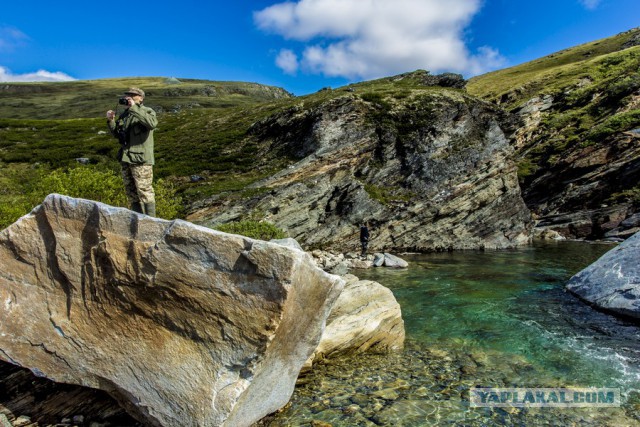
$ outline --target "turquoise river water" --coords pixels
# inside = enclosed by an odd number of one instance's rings
[[[387,355],[361,355],[330,360],[316,366],[313,371],[300,379],[291,403],[278,414],[264,421],[268,426],[322,426],[547,425],[640,426],[640,326],[594,310],[564,291],[564,285],[571,276],[594,261],[613,246],[580,242],[537,243],[521,249],[490,252],[459,252],[404,256],[411,266],[404,270],[377,269],[353,271],[354,275],[382,283],[392,290],[402,309],[407,337],[404,352]],[[613,408],[474,408],[469,406],[469,388],[474,387],[604,387],[620,389],[622,406]]]

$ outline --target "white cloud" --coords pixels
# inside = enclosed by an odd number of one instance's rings
[[[497,67],[506,62],[495,49],[484,47],[474,54],[468,50],[463,39],[463,31],[480,7],[481,0],[300,0],[275,4],[254,14],[254,21],[260,29],[280,35],[287,39],[305,42],[306,46],[298,57],[292,50],[286,49],[278,56],[277,63],[286,73],[293,69],[295,57],[295,67],[311,73],[321,73],[327,76],[354,78],[374,78],[422,68],[435,73],[444,71],[477,74]]]
[[[286,74],[294,74],[298,71],[299,65],[298,58],[296,54],[292,50],[288,49],[282,49],[279,53],[276,59],[276,65],[283,70]]]
[[[583,5],[586,9],[590,10],[594,10],[598,7],[601,2],[601,0],[579,0],[579,3]]]
[[[12,74],[8,68],[0,66],[0,82],[45,82],[68,81],[76,80],[72,77],[62,72],[51,72],[44,70],[38,70],[37,72],[21,74]]]
[[[13,27],[4,26],[0,26],[0,52],[11,52],[16,48],[24,45],[29,40],[28,36],[19,30]]]

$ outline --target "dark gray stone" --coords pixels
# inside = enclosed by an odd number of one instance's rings
[[[621,227],[628,228],[640,227],[640,213],[637,213],[622,221],[620,224]]]
[[[376,267],[382,267],[384,264],[385,258],[384,254],[380,253],[375,253],[377,254],[374,254],[373,266]]]
[[[598,308],[640,320],[640,233],[637,233],[624,242],[604,255],[598,260],[571,278],[566,287],[568,291]]]

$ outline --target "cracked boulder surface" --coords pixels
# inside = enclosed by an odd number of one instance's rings
[[[599,309],[640,321],[640,233],[636,233],[617,247],[609,251],[595,262],[571,278],[566,287],[567,290],[592,305]]]
[[[36,375],[55,381],[105,390],[145,426],[247,426],[288,403],[301,368],[317,346],[329,313],[345,282],[318,269],[308,255],[301,251],[203,228],[183,221],[167,221],[85,200],[50,194],[35,210],[0,233],[0,359],[31,370]]]

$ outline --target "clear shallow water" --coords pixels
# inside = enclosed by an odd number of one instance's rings
[[[377,269],[353,271],[360,278],[378,281],[391,289],[401,306],[407,334],[407,345],[404,353],[393,355],[366,355],[339,359],[319,366],[300,382],[290,406],[272,420],[271,425],[308,425],[313,421],[330,423],[335,426],[362,425],[543,425],[575,423],[582,425],[640,425],[640,400],[634,390],[640,389],[640,330],[638,326],[594,310],[564,291],[563,286],[571,276],[594,261],[613,246],[576,242],[541,243],[522,249],[494,252],[463,252],[405,256],[411,268],[403,270]],[[542,409],[504,410],[468,408],[468,390],[470,386],[503,387],[620,387],[626,402],[620,409]]]
[[[499,252],[451,253],[406,257],[413,267],[404,271],[374,270],[360,273],[360,277],[378,281],[390,287],[402,307],[407,335],[412,339],[425,344],[446,343],[458,340],[469,346],[498,351],[523,357],[550,373],[577,384],[588,386],[640,387],[640,336],[638,327],[609,315],[598,312],[564,291],[564,285],[569,278],[607,251],[612,246],[572,242],[554,244],[546,244],[510,251]]]

